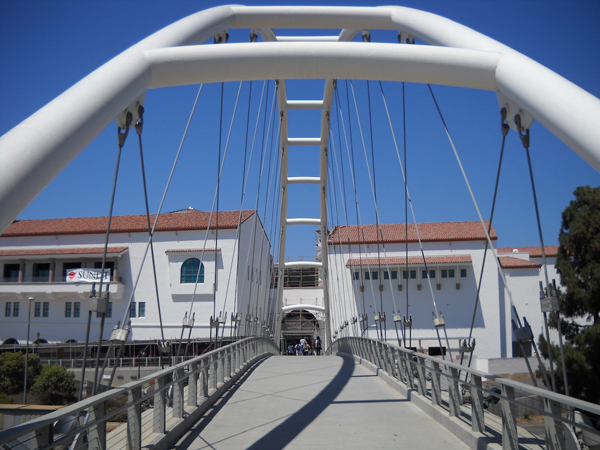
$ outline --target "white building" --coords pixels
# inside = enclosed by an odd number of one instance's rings
[[[434,328],[432,311],[444,316],[451,349],[469,336],[485,250],[485,236],[479,222],[418,224],[425,262],[422,255],[414,225],[393,225],[382,225],[379,238],[374,225],[335,227],[328,239],[330,310],[333,332],[340,336],[361,334],[360,316],[367,314],[369,326],[363,334],[396,341],[396,324],[402,339],[402,322],[394,323],[394,315],[412,317],[412,329],[406,333],[406,345],[421,348],[438,347],[447,345],[443,328]],[[159,295],[165,339],[180,339],[184,314],[196,314],[191,337],[209,337],[211,316],[227,315],[225,335],[230,335],[231,313],[240,313],[240,335],[263,334],[274,327],[275,294],[270,244],[255,211],[242,211],[241,220],[238,211],[220,212],[218,241],[215,217],[207,234],[209,213],[189,209],[161,215],[153,241]],[[32,296],[30,341],[60,342],[84,340],[92,283],[67,281],[79,268],[98,269],[102,263],[107,217],[16,221],[0,237],[0,343],[25,342],[29,300]],[[521,348],[513,343],[512,321],[516,319],[511,303],[511,296],[520,318],[526,317],[536,339],[543,330],[538,282],[545,280],[540,247],[496,249],[511,295],[505,288],[492,251],[487,251],[472,336],[477,339],[476,356],[481,359],[520,356]],[[128,314],[132,322],[131,340],[161,339],[159,313],[150,251],[141,267],[148,241],[147,218],[142,215],[113,217],[106,266],[111,271],[108,285],[110,301],[103,338],[108,340],[112,328]],[[284,339],[324,335],[324,311],[321,273],[307,269],[285,274],[283,306]],[[560,281],[554,267],[557,247],[546,247],[548,279]],[[100,319],[93,312],[90,340],[97,341]],[[385,328],[376,330],[374,316],[385,312]],[[492,227],[491,238],[495,246],[497,235]],[[133,289],[141,269],[137,289]],[[524,350],[530,355],[530,344]]]
[[[379,336],[391,341],[397,340],[396,327],[402,340],[402,322],[394,322],[394,315],[412,318],[412,329],[406,328],[406,345],[421,348],[447,346],[443,327],[434,328],[434,316],[443,316],[451,348],[455,348],[472,333],[477,342],[475,353],[481,359],[519,356],[521,350],[513,343],[512,320],[516,318],[510,300],[511,295],[520,319],[527,317],[536,340],[543,327],[540,305],[539,284],[544,278],[540,247],[498,249],[499,262],[512,295],[507,294],[491,248],[485,253],[486,239],[480,222],[454,222],[450,223],[423,223],[418,226],[422,249],[414,225],[408,225],[408,231],[403,224],[380,225],[379,237],[375,225],[335,227],[329,237],[329,283],[333,325],[331,329],[339,335],[352,334],[353,321],[359,320],[353,327],[359,328],[361,315],[367,314],[369,327],[363,333],[374,338]],[[546,247],[548,278],[559,280],[554,267],[557,247]],[[490,236],[494,247],[498,237],[492,227]],[[374,316],[385,314],[385,322],[374,322]],[[474,310],[480,278],[479,306]],[[526,345],[526,352],[531,354],[530,345]],[[379,330],[376,325],[385,323]]]
[[[232,312],[241,313],[241,334],[246,333],[246,316],[252,316],[254,328],[269,319],[275,303],[269,298],[272,263],[270,245],[259,217],[252,211],[220,211],[217,231],[216,213],[209,228],[209,213],[191,209],[161,214],[153,239],[158,289],[165,339],[180,338],[184,314],[196,315],[191,337],[209,337],[211,317],[227,314],[225,335],[229,336]],[[28,298],[32,297],[30,341],[64,342],[70,340],[82,341],[84,337],[93,283],[66,281],[82,268],[97,269],[102,265],[107,217],[15,221],[0,237],[0,342],[25,342],[29,303]],[[113,217],[105,267],[110,270],[110,281],[104,284],[102,296],[108,287],[110,298],[103,338],[108,339],[114,326],[125,317],[130,300],[129,316],[132,323],[131,340],[161,339],[159,312],[150,250],[142,266],[149,239],[146,215]],[[97,341],[100,319],[93,312],[90,340]],[[137,288],[133,291],[139,273]]]

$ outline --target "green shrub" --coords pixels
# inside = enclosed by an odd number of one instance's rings
[[[0,392],[7,394],[21,392],[23,389],[25,358],[24,354],[20,352],[14,353],[7,352],[0,355]],[[27,381],[29,389],[34,384],[42,369],[40,359],[37,355],[30,353],[28,360],[28,379]]]
[[[75,389],[74,375],[66,370],[66,368],[55,365],[44,365],[41,372],[31,390],[34,394],[38,395],[40,399],[43,403],[56,405],[63,404],[74,396]]]

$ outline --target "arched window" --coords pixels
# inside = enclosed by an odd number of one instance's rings
[[[183,263],[181,268],[180,281],[181,284],[188,283],[195,283],[197,276],[198,278],[198,283],[204,283],[204,266],[198,258],[190,258]],[[198,270],[200,270],[199,277],[198,274]]]

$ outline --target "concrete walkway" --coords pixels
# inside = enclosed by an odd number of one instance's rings
[[[265,360],[239,381],[174,448],[181,449],[392,449],[430,449],[441,450],[465,449],[468,447],[370,372],[350,359],[334,356],[311,357],[277,356]]]

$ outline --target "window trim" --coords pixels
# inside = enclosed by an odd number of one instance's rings
[[[204,272],[204,265],[199,258],[193,257],[185,260],[182,264],[180,270],[180,284],[196,284],[196,277],[198,280],[198,284],[204,284],[205,273]],[[199,263],[196,268],[195,262]],[[191,267],[191,271],[187,269]],[[200,273],[198,276],[198,269]]]

